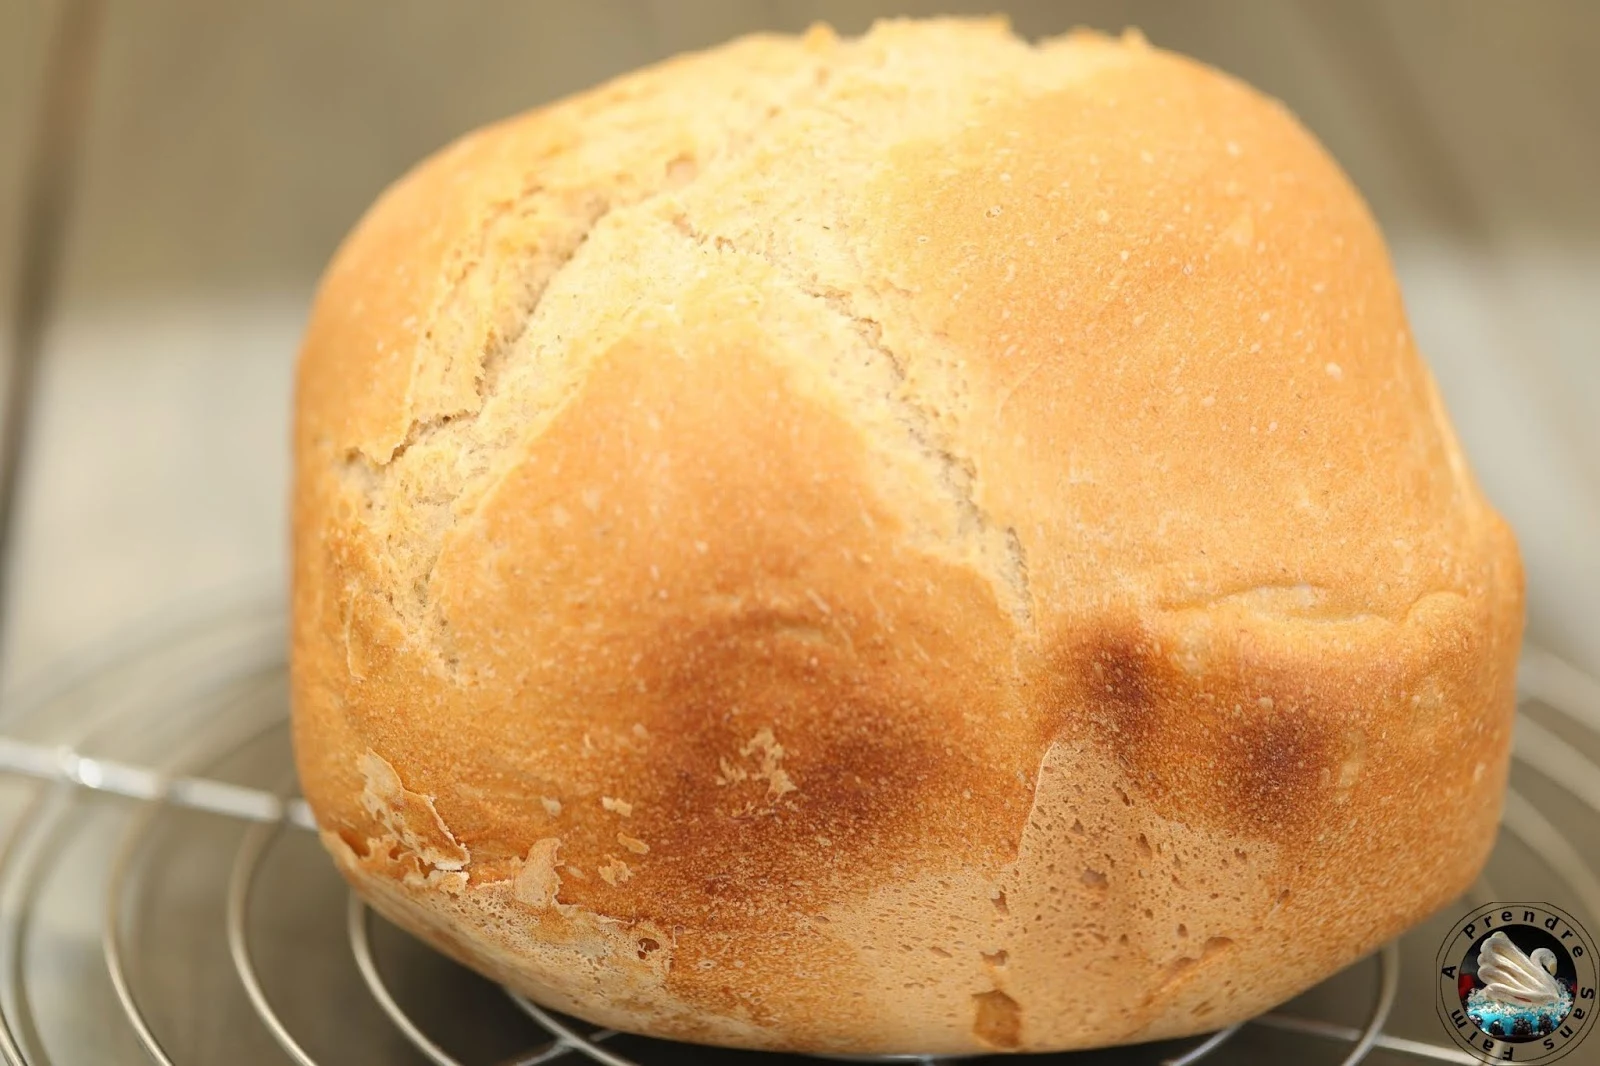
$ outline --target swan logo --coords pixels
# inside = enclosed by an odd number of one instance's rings
[[[1492,903],[1457,921],[1441,948],[1437,963],[1440,1017],[1457,1042],[1482,1062],[1551,1063],[1574,1049],[1589,1032],[1597,1009],[1597,961],[1595,943],[1568,913],[1547,903]]]

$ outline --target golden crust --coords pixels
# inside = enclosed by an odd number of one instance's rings
[[[1411,338],[1380,235],[1340,171],[1281,108],[1219,74],[1138,42],[1078,36],[1027,47],[994,22],[883,23],[861,40],[753,38],[663,65],[472,135],[421,166],[381,198],[329,267],[302,355],[298,401],[293,653],[294,725],[303,786],[340,868],[379,909],[465,961],[557,1008],[631,1031],[754,1047],[859,1053],[1042,1050],[1145,1040],[1216,1028],[1286,999],[1447,902],[1473,879],[1492,841],[1506,769],[1522,582],[1514,541],[1472,481]]]

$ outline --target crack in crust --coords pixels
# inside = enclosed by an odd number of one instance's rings
[[[567,192],[567,200],[535,234],[537,240],[496,261],[488,251],[512,238],[559,194],[533,179],[516,195],[490,209],[474,237],[459,244],[476,247],[475,255],[458,250],[452,257],[455,276],[428,316],[413,361],[405,406],[414,411],[418,394],[436,393],[458,375],[462,345],[470,346],[472,330],[461,323],[483,305],[483,294],[475,290],[507,274],[518,275],[526,296],[498,314],[485,332],[472,379],[472,395],[411,421],[404,435],[382,456],[357,445],[346,450],[336,474],[366,512],[366,525],[386,541],[392,558],[409,560],[404,579],[394,584],[411,592],[410,598],[388,597],[398,615],[432,630],[446,666],[451,666],[448,635],[428,592],[446,534],[469,515],[484,483],[492,479],[500,453],[515,444],[520,428],[554,412],[572,393],[582,365],[550,366],[550,376],[568,379],[568,388],[554,390],[539,408],[524,413],[524,425],[484,436],[484,415],[506,393],[505,382],[539,361],[555,362],[560,356],[524,342],[551,295],[598,229],[620,216],[647,216],[697,182],[705,166],[679,152],[662,161],[654,177],[634,186],[637,174],[622,175],[608,195],[595,188]],[[824,90],[835,67],[818,51],[834,41],[831,33],[817,30],[805,42],[813,53],[760,113],[752,126],[731,129],[709,160],[729,164],[756,150],[772,121]],[[432,444],[450,453],[450,462],[412,461]],[[415,516],[408,522],[394,517],[390,498],[402,499]],[[444,363],[435,371],[432,358],[442,353]]]
[[[1171,615],[1189,612],[1213,612],[1220,609],[1237,608],[1282,622],[1295,622],[1337,625],[1372,623],[1400,626],[1408,624],[1420,609],[1436,601],[1461,601],[1466,597],[1455,589],[1431,589],[1418,593],[1396,613],[1384,614],[1343,603],[1334,590],[1311,583],[1260,584],[1232,590],[1221,590],[1202,597],[1177,599],[1162,605],[1160,610]]]
[[[437,651],[436,665],[448,673],[457,665],[450,630],[430,590],[449,533],[468,520],[514,456],[519,442],[538,432],[579,389],[591,352],[574,349],[578,336],[544,336],[535,329],[589,245],[603,229],[668,218],[690,239],[751,255],[848,324],[892,376],[896,394],[890,397],[911,440],[936,466],[939,485],[954,511],[957,538],[977,551],[987,577],[1020,626],[1032,630],[1034,609],[1026,549],[1017,528],[997,522],[979,502],[980,471],[941,425],[955,417],[915,388],[911,366],[883,338],[883,326],[842,289],[808,284],[797,267],[775,254],[734,248],[728,238],[699,235],[686,220],[682,202],[712,172],[735,172],[760,154],[779,120],[803,114],[840,117],[830,95],[847,76],[871,80],[889,58],[885,53],[838,44],[830,34],[818,33],[806,43],[812,52],[741,126],[736,123],[700,158],[678,152],[658,161],[647,156],[606,187],[604,181],[574,188],[532,174],[517,192],[496,203],[450,257],[451,279],[420,329],[404,404],[414,414],[405,432],[382,457],[361,446],[348,449],[335,473],[364,513],[364,525],[378,538],[395,574],[382,594],[399,617]],[[473,323],[488,294],[509,290],[521,294],[507,306],[491,308],[492,321]],[[952,365],[937,371],[958,396],[962,385]],[[643,310],[636,305],[609,326],[617,330]],[[917,330],[916,344],[935,347],[942,342]],[[434,411],[419,407],[419,397],[432,397]]]
[[[921,453],[936,464],[938,484],[956,514],[956,536],[975,545],[989,564],[983,567],[1016,621],[1030,630],[1034,623],[1025,549],[1014,527],[1001,527],[978,501],[977,487],[979,472],[973,459],[956,448],[952,436],[939,427],[948,416],[912,387],[907,359],[884,341],[882,323],[859,310],[851,293],[841,289],[809,282],[780,256],[741,247],[728,237],[701,232],[686,213],[676,214],[672,220],[673,227],[697,246],[726,254],[746,256],[766,264],[797,293],[822,306],[860,337],[865,352],[879,361],[893,386],[885,398],[893,405],[902,427]],[[960,395],[964,388],[958,383],[952,391]],[[925,336],[918,343],[932,343]]]
[[[571,217],[576,219],[576,232],[559,235],[554,247],[539,252],[529,248],[523,259],[500,265],[500,271],[524,274],[527,295],[510,309],[500,310],[479,354],[479,365],[472,375],[476,402],[459,405],[424,418],[413,418],[406,433],[385,459],[374,461],[358,450],[354,455],[376,467],[386,467],[441,428],[462,417],[477,415],[493,394],[503,363],[536,315],[545,293],[572,261],[592,233],[617,205],[599,194],[583,197]],[[450,320],[452,310],[460,306],[469,316],[477,303],[469,285],[474,271],[462,264],[447,293],[430,317],[433,324],[426,337],[430,347],[444,350],[445,364],[438,376],[448,383],[462,354],[456,346],[439,343],[434,331]],[[477,255],[463,260],[483,262],[497,239],[516,234],[516,222],[525,222],[545,189],[536,183],[491,211],[477,244]],[[427,351],[418,352],[407,408],[414,408]]]

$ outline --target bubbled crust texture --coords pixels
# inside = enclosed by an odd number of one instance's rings
[[[340,868],[385,914],[540,1002],[625,1030],[755,1047],[867,1053],[1053,1049],[1138,1041],[1213,1029],[1279,1003],[1448,902],[1474,878],[1493,837],[1506,769],[1522,582],[1513,540],[1474,486],[1413,343],[1379,233],[1344,176],[1282,108],[1213,71],[1131,40],[1078,36],[1029,47],[996,23],[884,23],[861,40],[754,38],[665,64],[469,136],[423,164],[380,199],[329,267],[304,348],[298,398],[293,661],[295,735],[304,788]]]

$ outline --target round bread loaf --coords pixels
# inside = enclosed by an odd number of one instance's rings
[[[1063,1049],[1169,1037],[1222,1027],[1291,997],[1452,900],[1474,879],[1494,837],[1507,765],[1522,592],[1515,542],[1475,485],[1413,340],[1380,233],[1345,176],[1284,108],[1222,74],[1142,43],[1082,34],[1029,46],[990,21],[882,23],[862,39],[757,37],[663,64],[462,138],[387,191],[332,261],[317,299],[299,377],[293,631],[294,729],[303,786],[339,868],[380,912],[538,1003],[624,1030],[727,1045],[840,1053]]]

